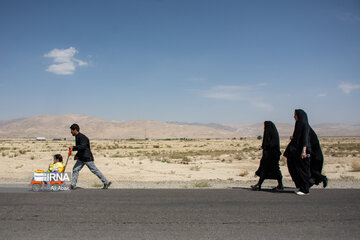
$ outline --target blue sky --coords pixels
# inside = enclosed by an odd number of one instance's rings
[[[101,118],[122,120],[139,119],[209,123],[255,123],[271,120],[275,122],[293,122],[293,112],[295,108],[301,108],[308,112],[310,123],[337,123],[360,124],[360,1],[347,0],[293,1],[188,0],[76,1],[24,1],[2,0],[0,4],[0,120],[47,114],[77,113]]]

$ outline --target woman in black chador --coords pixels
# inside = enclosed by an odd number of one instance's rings
[[[294,132],[291,138],[291,141],[288,145],[283,155],[287,158],[289,172],[296,186],[299,190],[294,192],[299,195],[304,195],[309,193],[309,189],[315,182],[311,179],[310,166],[310,162],[309,155],[311,151],[311,147],[309,139],[310,127],[308,123],[307,113],[300,109],[296,109],[295,112],[294,117],[296,121],[295,126]]]
[[[310,157],[310,167],[311,177],[316,185],[320,184],[322,181],[324,189],[328,185],[328,180],[326,176],[321,174],[323,166],[324,161],[324,157],[321,148],[319,140],[314,130],[310,127],[310,137],[309,135],[311,148]]]
[[[276,190],[283,190],[282,176],[279,165],[279,160],[281,155],[280,148],[280,144],[279,135],[276,126],[270,121],[264,121],[264,129],[263,140],[261,148],[263,149],[263,153],[262,157],[260,161],[260,165],[258,169],[255,174],[260,177],[259,182],[255,185],[250,187],[254,190],[260,190],[262,184],[265,179],[278,179],[278,186],[273,189]]]

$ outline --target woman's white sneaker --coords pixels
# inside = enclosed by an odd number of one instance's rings
[[[299,191],[294,192],[298,195],[308,195],[308,193],[306,193]]]

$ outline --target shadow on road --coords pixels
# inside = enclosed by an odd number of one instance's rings
[[[266,192],[278,194],[282,193],[293,194],[295,190],[294,188],[290,188],[284,187],[284,190],[278,191],[280,190],[265,189],[257,190],[255,191],[250,188],[240,187],[233,187],[232,189],[246,190],[252,192]]]

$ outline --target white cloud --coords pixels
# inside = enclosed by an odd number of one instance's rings
[[[217,99],[230,100],[240,100],[241,98],[242,97],[233,93],[229,93],[213,92],[205,92],[203,96],[209,98]]]
[[[79,66],[87,66],[88,64],[88,63],[81,60],[77,59],[74,58],[73,60],[78,63]]]
[[[243,101],[253,105],[258,108],[262,110],[268,111],[272,111],[274,107],[268,103],[266,103],[261,100],[262,96],[257,90],[258,85],[254,86],[227,85],[218,85],[204,91],[201,91],[201,95],[206,98],[217,99],[222,100]]]
[[[345,92],[343,93],[350,94],[351,92],[352,91],[360,88],[360,84],[344,83],[344,82],[340,84],[339,87],[341,89]]]
[[[328,95],[324,93],[320,93],[316,95],[318,96],[316,97],[326,97]]]
[[[79,53],[78,52],[74,47],[70,47],[67,49],[54,49],[48,53],[44,54],[44,57],[51,58],[53,58],[54,64],[50,65],[46,70],[46,71],[59,75],[72,75],[76,69],[77,66],[87,66],[88,64],[87,62],[77,59],[74,56]]]
[[[346,12],[338,12],[340,13],[336,14],[336,18],[341,21],[346,23],[350,23],[359,22],[360,20],[360,16],[356,15],[352,13]]]
[[[263,83],[259,83],[258,86],[260,87],[264,87],[268,85],[266,82],[261,82]]]
[[[269,112],[273,110],[273,109],[272,105],[268,104],[269,103],[259,102],[252,102],[252,104],[256,107],[260,109],[262,109],[266,111],[270,111]]]
[[[187,81],[194,82],[205,82],[208,80],[206,78],[196,77],[192,77],[194,78],[190,78],[186,79]]]
[[[74,73],[75,69],[75,64],[72,62],[67,62],[63,63],[55,64],[49,66],[46,71],[51,72],[55,74],[62,75],[70,75]]]
[[[202,92],[202,96],[208,98],[218,99],[229,100],[240,100],[244,98],[244,93],[245,92],[241,91],[248,88],[243,86],[229,85],[219,85],[213,87],[208,90]]]
[[[246,89],[250,88],[245,86],[231,85],[219,85],[214,87],[213,88],[213,89],[218,90],[238,90]]]

